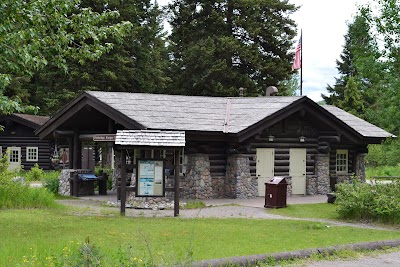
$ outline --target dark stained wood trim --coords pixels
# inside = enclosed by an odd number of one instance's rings
[[[126,198],[126,151],[127,150],[123,149],[121,151],[121,169],[120,173],[121,177],[121,193],[120,210],[120,214],[124,216],[125,216]]]
[[[209,132],[189,131],[185,131],[186,140],[191,141],[209,141],[230,142],[238,142],[237,135],[238,134],[228,134],[220,132]]]
[[[304,106],[299,106],[299,102],[301,103],[307,98],[302,98],[294,102],[282,109],[269,116],[244,130],[238,133],[238,138],[239,142],[242,142],[253,136],[258,133],[264,129],[269,127],[276,123],[293,114],[300,110]]]
[[[120,112],[116,110],[104,103],[100,101],[86,92],[84,92],[77,98],[64,107],[63,109],[41,127],[35,131],[35,134],[39,136],[40,139],[44,139],[57,129],[57,128],[87,105],[91,106],[108,117],[117,122],[128,129],[145,129],[144,126],[136,122]]]
[[[37,124],[33,122],[22,118],[13,114],[8,114],[10,115],[7,115],[0,117],[0,121],[4,121],[9,120],[14,121],[18,123],[28,127],[34,129],[34,130],[40,127],[42,125]]]
[[[130,150],[134,149],[149,150],[175,150],[183,148],[184,147],[168,146],[145,146],[127,145],[114,145],[114,150]]]
[[[304,109],[333,129],[339,132],[344,134],[347,138],[353,142],[358,144],[363,143],[363,136],[350,127],[348,125],[337,118],[332,114],[311,100],[305,97],[303,97],[282,109],[276,112],[270,116],[262,120],[248,128],[244,130],[238,134],[239,142],[242,142],[253,136],[262,130],[286,118],[302,109]]]
[[[174,217],[180,216],[179,215],[179,208],[180,184],[179,185],[180,177],[179,175],[180,171],[179,167],[180,168],[179,164],[180,160],[180,150],[175,150],[175,168],[174,172],[175,176],[174,189]]]

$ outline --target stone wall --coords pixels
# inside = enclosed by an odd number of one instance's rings
[[[352,178],[352,175],[350,174],[346,175],[337,175],[337,183],[350,182],[351,182]]]
[[[356,161],[355,166],[355,174],[357,178],[364,182],[365,182],[366,178],[365,171],[365,160],[366,154],[362,153],[358,153],[355,158]]]
[[[290,196],[292,196],[292,177],[290,176],[286,176],[285,179],[287,183],[287,194],[288,198]]]
[[[114,168],[112,172],[112,190],[115,191],[117,190],[117,180],[120,179],[121,175],[121,155],[119,151],[115,151]]]
[[[187,170],[185,178],[183,180],[181,197],[189,199],[208,199],[213,198],[212,180],[210,173],[210,166],[209,155],[203,154],[193,154],[187,156]]]
[[[225,198],[225,190],[226,186],[225,177],[212,177],[212,192],[213,198]]]
[[[70,196],[70,190],[71,190],[70,186],[70,182],[69,180],[71,176],[71,173],[78,171],[78,172],[83,173],[87,172],[91,172],[91,170],[83,169],[62,169],[59,178],[59,186],[58,193],[61,195],[66,196]]]
[[[249,158],[242,155],[232,155],[228,157],[226,170],[225,193],[225,197],[231,198],[235,198],[244,199],[249,198],[256,197],[258,192],[258,186],[257,179],[251,176],[250,169],[250,162]]]
[[[70,181],[69,183],[70,174],[71,172],[75,172],[75,170],[73,169],[62,169],[59,178],[59,186],[58,193],[61,195],[65,196],[69,196],[70,194]]]
[[[315,157],[315,173],[317,181],[317,194],[325,194],[329,192],[331,192],[330,186],[329,165],[329,154],[316,154]]]
[[[306,194],[309,195],[314,195],[318,194],[318,180],[316,175],[312,175],[310,176],[306,176]]]

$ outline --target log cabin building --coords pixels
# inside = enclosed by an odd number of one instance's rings
[[[22,167],[23,169],[28,170],[37,163],[43,169],[48,170],[51,168],[52,140],[41,140],[35,135],[34,131],[45,123],[50,118],[46,116],[42,116],[25,114],[19,114],[16,113],[8,115],[4,115],[0,117],[0,125],[4,128],[0,133],[0,153],[3,155],[8,149],[10,152],[9,157],[10,169],[18,169]]]
[[[333,189],[335,183],[358,177],[365,180],[365,159],[368,144],[379,144],[391,134],[369,123],[334,106],[320,106],[305,96],[293,97],[208,97],[133,93],[86,91],[66,106],[36,131],[40,139],[50,139],[54,136],[69,138],[72,164],[73,169],[81,169],[81,157],[82,141],[95,135],[104,134],[112,135],[124,130],[185,131],[186,143],[180,161],[180,176],[181,197],[201,199],[212,198],[248,198],[264,195],[265,189],[264,183],[273,176],[287,176],[289,181],[288,194],[325,194]],[[128,172],[134,172],[136,159],[140,157],[164,158],[167,162],[175,157],[168,151],[141,148],[126,152],[126,164],[131,168]],[[120,165],[120,158],[116,152],[116,170]]]

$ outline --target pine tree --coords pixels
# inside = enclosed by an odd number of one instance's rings
[[[170,43],[172,62],[170,76],[173,80],[169,92],[174,93],[192,95],[227,96],[238,96],[238,87],[245,87],[247,95],[264,94],[266,87],[276,85],[290,77],[293,54],[288,51],[293,48],[293,39],[295,35],[295,23],[288,16],[298,9],[287,1],[273,0],[204,0],[175,0],[169,7],[172,32],[169,39]]]

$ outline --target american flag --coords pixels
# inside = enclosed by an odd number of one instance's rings
[[[296,70],[301,68],[301,57],[302,41],[302,37],[301,35],[298,44],[296,48],[294,61],[292,65],[292,71]]]

